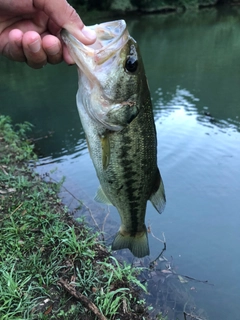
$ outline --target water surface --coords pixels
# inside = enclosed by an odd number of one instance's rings
[[[161,217],[149,203],[147,210],[146,222],[155,236],[161,238],[164,231],[167,244],[166,257],[171,260],[178,273],[202,280],[208,280],[213,286],[194,281],[183,284],[185,290],[195,301],[198,307],[205,310],[209,318],[214,320],[239,319],[239,307],[240,285],[239,277],[240,263],[239,243],[240,209],[240,154],[239,150],[240,136],[240,107],[240,40],[239,9],[224,7],[220,10],[212,9],[189,15],[150,15],[128,19],[129,30],[140,46],[151,91],[158,138],[158,162],[165,185],[167,200],[167,207]],[[35,138],[43,137],[37,145],[41,153],[40,172],[57,168],[57,177],[66,176],[66,186],[78,197],[93,198],[99,184],[88,153],[83,131],[79,119],[75,103],[75,95],[77,88],[77,75],[75,67],[69,67],[63,64],[56,66],[48,66],[41,70],[33,70],[22,64],[11,62],[1,57],[0,64],[0,112],[11,116],[14,122],[29,121],[35,125],[33,134]],[[152,259],[158,255],[162,248],[162,243],[149,234],[149,239]],[[120,221],[116,209],[110,208],[110,217],[116,231]]]

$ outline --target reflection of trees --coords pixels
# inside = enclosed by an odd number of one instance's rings
[[[81,6],[81,9],[85,8],[89,10],[95,9],[100,10],[111,10],[115,5],[118,1],[118,8],[127,8],[127,10],[132,9],[136,9],[145,12],[165,11],[190,10],[196,10],[199,8],[221,4],[224,0],[129,0],[121,1],[123,3],[120,5],[119,1],[115,0],[68,0],[70,4],[76,7]],[[228,3],[237,1],[230,1]]]
[[[128,22],[129,28],[132,35],[137,40],[141,50],[152,95],[153,101],[156,101],[159,97],[157,91],[161,88],[163,96],[167,98],[174,95],[178,86],[185,88],[201,101],[196,104],[196,111],[201,115],[204,106],[208,107],[210,113],[219,120],[235,122],[239,113],[238,109],[239,97],[239,76],[240,62],[239,58],[240,46],[239,31],[240,33],[239,18],[240,8],[234,8],[224,6],[222,10],[219,9],[203,10],[197,14],[161,15],[153,15],[145,16],[140,19],[132,20]]]
[[[157,91],[158,97],[154,102],[155,120],[161,117],[168,116],[177,110],[183,109],[187,115],[197,115],[196,119],[204,126],[212,128],[216,127],[221,130],[224,130],[230,128],[234,130],[240,131],[240,124],[239,120],[227,119],[220,119],[209,112],[209,108],[201,105],[201,101],[186,89],[181,88],[178,86],[173,94],[169,92],[164,94],[160,87]]]
[[[0,94],[1,98],[0,107],[0,113],[10,115],[14,122],[19,122],[28,121],[34,124],[33,137],[36,138],[47,136],[49,132],[53,132],[51,137],[42,139],[37,142],[37,146],[42,148],[40,152],[46,155],[52,154],[57,156],[65,152],[74,153],[77,142],[84,137],[83,131],[78,114],[75,98],[77,87],[77,73],[75,68],[70,68],[63,64],[55,66],[48,66],[40,70],[35,70],[22,63],[13,62],[1,57],[0,62]]]

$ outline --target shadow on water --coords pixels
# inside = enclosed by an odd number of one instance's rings
[[[201,318],[205,317],[204,309],[210,319],[238,319],[239,315],[238,309],[240,286],[238,276],[240,266],[239,249],[239,232],[240,156],[239,152],[240,134],[239,109],[240,31],[239,18],[240,8],[222,7],[222,9],[203,10],[196,14],[149,15],[127,19],[129,30],[140,46],[151,91],[158,138],[158,161],[165,185],[167,197],[167,207],[160,217],[149,204],[147,208],[146,222],[150,229],[149,239],[151,254],[150,258],[133,262],[146,266],[161,253],[163,245],[157,238],[162,239],[162,232],[166,235],[167,250],[155,266],[143,274],[143,281],[147,281],[150,294],[145,297],[153,306],[156,312],[161,310],[169,315],[169,320],[178,318],[183,319],[184,306],[189,314],[193,312]],[[113,207],[108,215],[108,208],[97,205],[92,199],[99,184],[88,153],[84,135],[75,103],[75,96],[77,88],[77,75],[75,67],[69,67],[63,64],[56,66],[48,66],[41,70],[33,70],[23,64],[11,62],[0,57],[0,113],[10,115],[14,122],[29,121],[35,125],[33,136],[41,153],[41,158],[37,170],[42,173],[57,169],[53,174],[54,179],[61,180],[62,176],[66,176],[65,187],[71,192],[63,191],[63,199],[77,217],[83,214],[90,223],[104,229],[107,242],[109,245],[120,224],[119,215]],[[132,257],[127,250],[116,253],[119,257],[132,263]],[[195,279],[207,280],[215,286],[180,276],[186,275]],[[81,209],[77,209],[81,203],[75,199],[80,199],[84,204]]]

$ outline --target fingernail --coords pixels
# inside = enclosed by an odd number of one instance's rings
[[[28,45],[30,50],[34,53],[38,53],[36,52],[40,51],[41,47],[40,42],[41,41],[37,40],[36,41]]]
[[[59,53],[60,51],[60,47],[58,46],[54,45],[52,46],[47,48],[47,53],[50,55],[55,55]]]
[[[84,26],[82,30],[81,30],[83,35],[90,40],[96,40],[96,32],[93,30],[85,26]]]

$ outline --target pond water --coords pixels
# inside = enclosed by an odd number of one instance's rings
[[[240,106],[240,39],[239,8],[223,7],[219,9],[203,10],[196,14],[151,15],[127,18],[129,30],[140,46],[151,91],[158,138],[158,164],[164,181],[167,199],[166,210],[159,216],[150,204],[147,208],[146,222],[150,227],[154,236],[149,235],[151,258],[155,258],[161,251],[163,245],[155,237],[161,238],[164,232],[167,245],[165,256],[173,261],[177,273],[185,275],[201,280],[208,280],[212,285],[194,281],[189,281],[187,290],[198,306],[206,311],[208,318],[213,320],[240,319],[239,299],[240,293],[239,271],[240,267],[240,197]],[[38,170],[42,172],[57,169],[56,177],[66,176],[65,186],[77,197],[86,197],[91,203],[99,184],[88,153],[83,131],[79,119],[75,101],[75,95],[77,88],[77,75],[75,67],[69,67],[63,64],[56,66],[48,66],[41,70],[33,70],[22,64],[11,62],[1,57],[0,62],[0,113],[10,115],[14,122],[28,121],[34,124],[33,136],[41,139],[37,143],[41,158]],[[117,211],[110,207],[110,221],[114,221],[114,232],[118,229],[120,220]]]

